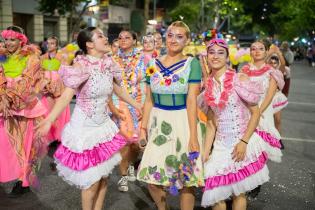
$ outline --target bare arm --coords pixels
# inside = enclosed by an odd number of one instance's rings
[[[266,95],[263,102],[262,103],[260,107],[260,112],[263,113],[270,104],[271,103],[274,96],[277,90],[277,84],[274,78],[272,77],[271,76],[269,83],[269,87]]]
[[[258,105],[253,106],[247,105],[248,109],[250,110],[251,114],[250,120],[249,120],[247,128],[242,138],[243,141],[249,142],[249,140],[253,133],[257,127],[259,122],[260,116],[259,108]]]
[[[153,105],[153,101],[152,96],[151,89],[149,85],[147,85],[146,88],[146,96],[144,104],[143,112],[142,123],[141,121],[140,137],[140,141],[143,139],[147,140],[147,132],[148,122],[151,110],[152,110]],[[140,143],[140,148],[144,148],[145,145],[141,145],[141,141]]]
[[[197,135],[197,97],[200,91],[200,84],[189,84],[189,88],[186,102],[187,106],[187,111],[189,127],[190,132],[189,143],[190,151],[200,151]]]
[[[117,96],[118,96],[124,101],[137,109],[140,113],[142,112],[142,108],[141,104],[137,103],[124,89],[119,86],[114,82],[113,84],[114,92]]]
[[[210,154],[212,145],[213,145],[214,139],[215,138],[216,126],[213,112],[211,111],[213,110],[209,110],[207,114],[207,118],[208,118],[206,126],[206,134],[204,143],[203,154],[204,155],[203,162],[206,162]]]
[[[64,90],[64,91],[61,96],[57,98],[55,103],[51,111],[47,117],[47,118],[51,123],[54,122],[61,113],[71,101],[73,97],[75,94],[75,90],[68,87],[67,86]]]

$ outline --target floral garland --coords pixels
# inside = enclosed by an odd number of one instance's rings
[[[261,68],[256,70],[251,70],[249,65],[245,65],[242,69],[241,71],[249,76],[249,77],[254,76],[259,76],[263,74],[269,70],[273,68],[269,65],[265,65]]]
[[[229,95],[230,91],[231,92],[233,85],[232,85],[235,73],[233,70],[227,70],[225,74],[225,77],[223,83],[223,87],[224,89],[221,94],[219,99],[218,103],[215,102],[216,98],[213,94],[213,76],[209,77],[209,78],[206,85],[205,96],[204,95],[206,103],[210,106],[215,106],[221,108],[219,109],[223,109],[226,105],[228,101]]]
[[[133,83],[137,74],[137,70],[136,68],[141,54],[134,49],[130,55],[126,55],[122,53],[117,54],[119,55],[114,56],[114,59],[122,69],[122,79],[124,86],[125,87],[126,87],[129,94],[135,93],[136,91],[136,87]]]

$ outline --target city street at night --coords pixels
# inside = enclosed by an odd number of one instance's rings
[[[271,178],[269,182],[262,186],[262,190],[258,197],[254,200],[249,201],[248,209],[253,210],[311,210],[315,209],[315,130],[315,72],[314,68],[308,67],[305,61],[299,61],[294,64],[292,68],[292,78],[289,99],[289,104],[283,112],[283,132],[285,148],[283,151],[283,158],[281,164],[269,163],[270,173]],[[10,191],[13,183],[3,184],[0,185],[0,210],[73,210],[81,208],[80,197],[80,191],[64,182],[55,172],[50,172],[49,163],[53,160],[48,157],[43,161],[39,175],[41,185],[39,190],[25,195],[17,199],[8,198],[6,194]],[[117,188],[117,183],[119,178],[117,168],[110,177],[108,193],[105,199],[105,207],[102,209],[113,210],[151,210],[156,208],[154,204],[145,185],[137,181],[129,184],[129,191],[125,193],[119,192]],[[179,200],[171,196],[167,196],[172,210],[179,210],[178,204]],[[198,189],[196,200],[196,210],[201,210],[200,203],[202,192]]]

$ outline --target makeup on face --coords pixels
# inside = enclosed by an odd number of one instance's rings
[[[179,44],[181,45],[185,45],[187,40],[187,38],[185,34],[186,33],[180,33],[179,30],[171,29],[170,28],[167,32],[166,36],[168,41],[173,41],[173,40]]]
[[[9,38],[7,39],[5,39],[5,44],[6,48],[8,51],[8,52],[12,53],[16,52],[19,48],[20,46],[21,48],[21,44],[19,39]]]
[[[124,31],[120,33],[118,39],[119,43],[119,47],[124,50],[126,50],[132,48],[134,44],[134,38],[133,40],[132,33],[131,35],[128,31]]]
[[[221,58],[225,58],[227,57],[226,50],[222,49],[216,50],[210,48],[208,51],[208,56],[216,56]]]
[[[249,50],[254,52],[255,51],[259,51],[263,52],[266,51],[265,46],[262,44],[258,42],[254,43],[253,43],[250,48],[251,49]]]

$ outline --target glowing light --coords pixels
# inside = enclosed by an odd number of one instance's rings
[[[148,20],[148,23],[151,25],[157,25],[157,20],[151,19],[153,20]]]

